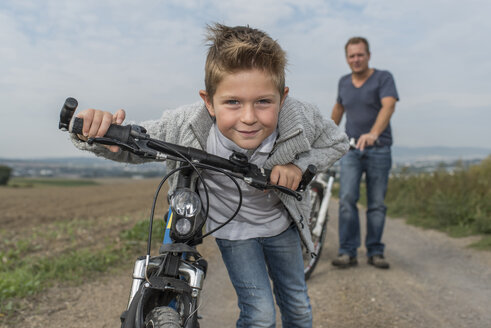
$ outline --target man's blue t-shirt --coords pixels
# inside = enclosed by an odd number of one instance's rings
[[[385,97],[394,97],[397,101],[399,99],[394,80],[390,72],[375,69],[373,73],[360,88],[356,88],[352,83],[351,74],[343,76],[339,81],[337,102],[343,106],[346,114],[346,132],[349,138],[359,138],[361,134],[369,133],[373,125],[382,106],[381,99]],[[390,123],[378,138],[381,145],[392,145],[392,136]]]

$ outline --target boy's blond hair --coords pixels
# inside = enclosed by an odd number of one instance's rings
[[[209,48],[205,66],[205,86],[208,97],[212,100],[218,85],[226,74],[236,72],[241,70],[258,69],[271,74],[272,79],[279,92],[281,97],[283,97],[285,86],[285,69],[287,61],[286,54],[277,42],[263,31],[245,26],[230,27],[217,23],[207,27],[207,39]]]

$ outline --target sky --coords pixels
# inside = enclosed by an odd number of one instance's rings
[[[351,36],[364,36],[369,40],[371,51],[370,67],[391,71],[394,77],[400,98],[391,121],[396,146],[455,146],[491,148],[491,85],[488,76],[491,71],[491,19],[491,0],[401,0],[397,1],[331,0],[207,0],[92,0],[78,1],[46,0],[0,0],[0,158],[25,158],[81,156],[82,152],[73,147],[67,134],[58,130],[59,112],[67,96],[77,98],[80,109],[93,108],[114,111],[123,107],[127,113],[127,120],[136,122],[160,117],[162,111],[201,100],[197,92],[204,87],[204,65],[206,53],[205,30],[207,24],[246,25],[266,31],[287,53],[289,62],[286,77],[291,96],[317,105],[325,117],[329,117],[337,96],[337,83],[341,76],[350,72],[344,56],[344,45]]]

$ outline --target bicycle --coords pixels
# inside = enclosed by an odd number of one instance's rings
[[[321,172],[316,175],[310,184],[308,190],[310,194],[311,206],[311,214],[308,222],[316,256],[312,256],[304,249],[304,269],[305,279],[308,280],[311,276],[319,260],[327,234],[327,224],[329,220],[328,209],[331,196],[333,183],[335,178],[335,171],[330,169],[325,172]]]
[[[158,186],[155,194],[151,211],[146,255],[137,258],[133,271],[133,279],[127,307],[121,316],[122,328],[144,327],[191,328],[199,327],[198,317],[199,299],[208,266],[206,259],[195,248],[203,239],[227,224],[238,214],[242,203],[242,194],[240,186],[236,180],[241,180],[260,190],[276,189],[299,200],[315,173],[315,166],[310,166],[304,174],[297,191],[269,183],[270,170],[260,168],[249,162],[244,154],[234,153],[227,159],[213,155],[201,150],[165,142],[151,138],[143,127],[136,125],[112,125],[104,137],[87,139],[88,144],[116,145],[142,158],[157,161],[173,160],[182,163],[177,168],[167,173]],[[203,229],[208,216],[208,188],[199,170],[211,170],[226,175],[237,188],[239,199],[236,210],[229,219],[213,230],[203,234]],[[168,196],[169,208],[166,218],[163,242],[159,250],[159,255],[151,256],[151,249],[153,221],[157,199],[164,183],[174,174],[177,174],[177,188]],[[79,103],[73,98],[67,98],[60,112],[59,129],[82,135],[83,119],[72,117]],[[203,206],[199,195],[192,187],[192,174],[197,174],[204,187],[207,205]]]
[[[309,186],[308,192],[309,190],[311,201],[311,214],[308,222],[311,234],[312,241],[314,244],[314,252],[318,256],[310,256],[308,253],[304,252],[304,269],[305,279],[308,280],[311,276],[319,260],[327,234],[327,224],[329,220],[328,215],[328,208],[332,192],[332,188],[335,177],[335,171],[330,169],[328,171],[317,174]],[[351,150],[356,149],[357,139],[353,138],[350,138],[349,143],[349,149]],[[379,140],[375,140],[375,146],[380,144]]]

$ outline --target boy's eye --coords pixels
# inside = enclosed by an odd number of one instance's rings
[[[261,99],[257,102],[260,104],[270,104],[272,101],[269,99]]]
[[[227,100],[226,103],[230,105],[238,105],[239,103],[239,101],[237,100],[230,99],[232,100]]]

